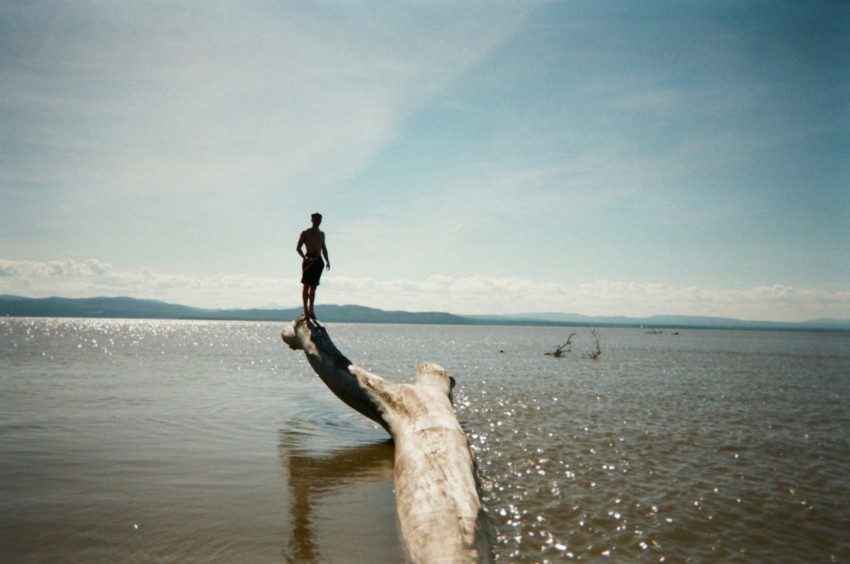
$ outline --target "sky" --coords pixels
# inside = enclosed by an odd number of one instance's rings
[[[284,1],[0,1],[0,294],[40,297],[129,296],[209,308],[300,307],[300,260],[294,248],[313,211],[321,211],[332,268],[323,275],[316,304],[354,304],[392,310],[487,314],[573,312],[588,315],[703,315],[778,321],[850,317],[850,4],[835,1],[523,1],[454,2]]]

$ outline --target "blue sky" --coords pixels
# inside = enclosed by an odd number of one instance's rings
[[[1,2],[0,10],[0,292],[36,297],[126,295],[211,307],[297,306],[300,302],[300,261],[293,248],[312,211],[322,211],[332,264],[318,292],[318,303],[357,304],[390,309],[466,313],[575,312],[591,315],[696,314],[770,320],[850,318],[850,6],[840,2],[587,2]]]

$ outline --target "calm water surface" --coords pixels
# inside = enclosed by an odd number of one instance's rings
[[[599,360],[586,358],[595,345],[589,329],[329,324],[328,329],[339,349],[361,366],[394,381],[410,381],[419,361],[439,362],[459,381],[454,403],[476,453],[485,502],[496,533],[495,557],[504,562],[574,560],[850,562],[850,376],[850,336],[836,334],[691,330],[653,335],[637,329],[601,329]],[[392,448],[384,431],[340,403],[312,373],[301,353],[289,350],[279,341],[280,323],[26,319],[0,319],[0,562],[237,561],[402,562],[392,491]],[[572,352],[563,358],[545,357],[573,332]]]

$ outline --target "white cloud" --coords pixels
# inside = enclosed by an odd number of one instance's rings
[[[610,281],[596,281],[572,287],[515,277],[501,278],[474,276],[458,278],[436,274],[420,280],[381,280],[329,275],[325,275],[318,294],[318,303],[355,304],[390,310],[443,311],[460,314],[485,314],[555,312],[607,315],[645,316],[660,314],[704,315],[760,320],[799,321],[826,317],[850,319],[850,292],[833,292],[776,285],[740,290],[708,290],[691,287],[677,287],[660,283],[644,284]],[[243,274],[202,277],[158,273],[148,269],[131,272],[119,271],[99,260],[19,261],[0,259],[0,293],[33,297],[61,296],[66,297],[129,296],[210,308],[249,308],[274,303],[296,308],[300,303],[301,287],[298,280],[259,277]]]
[[[290,305],[296,305],[300,299],[300,285],[295,281],[280,280],[244,275],[219,275],[207,277],[195,277],[178,274],[166,274],[155,272],[147,268],[131,272],[115,270],[111,265],[94,260],[80,262],[68,260],[40,262],[34,261],[13,261],[0,259],[0,293],[33,297],[61,296],[66,297],[121,296],[154,299],[202,307],[220,308],[231,307],[254,307],[262,303],[281,302],[281,295],[293,296]]]

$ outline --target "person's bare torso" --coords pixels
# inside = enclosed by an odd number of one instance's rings
[[[324,233],[317,228],[310,228],[303,231],[301,235],[301,239],[305,246],[306,253],[312,255],[318,254],[321,252],[324,245]]]

